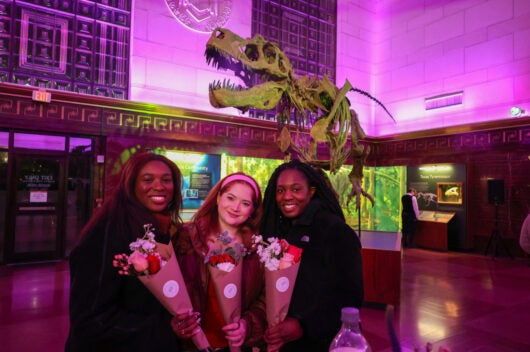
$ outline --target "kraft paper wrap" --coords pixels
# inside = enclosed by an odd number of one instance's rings
[[[267,322],[271,326],[276,325],[284,320],[288,312],[289,307],[300,263],[299,262],[287,268],[273,271],[265,269],[266,311]]]
[[[167,262],[156,274],[142,276],[138,276],[139,279],[159,301],[173,316],[180,313],[183,313],[194,310],[178,263],[172,245],[166,245],[157,243],[156,250]],[[192,337],[192,341],[199,350],[205,349],[209,347],[209,343],[202,329],[198,333]]]
[[[232,271],[228,272],[221,270],[210,265],[208,267],[213,282],[216,295],[222,314],[226,324],[239,322],[241,314],[242,288],[242,262],[240,261],[234,268]],[[231,352],[237,352],[242,351],[240,347],[229,346]]]

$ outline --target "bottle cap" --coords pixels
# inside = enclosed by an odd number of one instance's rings
[[[359,311],[357,308],[353,307],[343,307],[341,313],[341,320],[344,322],[349,322],[351,323],[360,321],[359,316]]]

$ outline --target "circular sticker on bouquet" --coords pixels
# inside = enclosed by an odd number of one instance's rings
[[[275,285],[277,290],[282,293],[287,291],[288,290],[290,285],[289,280],[287,277],[282,277],[278,278]]]
[[[224,287],[223,293],[226,298],[230,299],[235,297],[238,291],[237,287],[235,284],[231,283]]]
[[[163,292],[164,296],[168,298],[172,298],[176,296],[178,294],[179,290],[179,284],[174,280],[168,280],[163,286]]]

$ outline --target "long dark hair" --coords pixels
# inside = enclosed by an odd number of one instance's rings
[[[118,183],[113,192],[103,204],[101,208],[96,209],[95,213],[90,220],[85,226],[81,232],[80,238],[103,221],[112,222],[113,231],[118,235],[128,235],[133,239],[141,235],[141,233],[126,233],[132,229],[142,229],[144,224],[149,223],[155,224],[156,220],[153,214],[142,205],[137,198],[135,192],[135,183],[141,169],[148,163],[154,161],[160,161],[167,165],[171,171],[174,188],[174,192],[172,200],[168,206],[168,211],[170,215],[172,224],[178,227],[183,223],[180,217],[180,210],[182,206],[182,195],[181,191],[182,175],[177,165],[163,155],[156,154],[148,152],[143,152],[134,155],[125,163],[120,173]]]
[[[297,159],[294,159],[277,167],[270,178],[264,194],[263,207],[263,221],[260,228],[260,233],[267,236],[278,236],[280,221],[283,215],[276,202],[276,189],[279,176],[283,171],[291,169],[297,170],[304,174],[308,181],[310,187],[315,187],[315,192],[313,198],[320,200],[322,207],[334,213],[344,220],[345,218],[341,207],[334,191],[329,187],[320,170],[315,169],[314,167]]]

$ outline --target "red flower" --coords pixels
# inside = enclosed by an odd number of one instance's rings
[[[296,263],[300,261],[302,253],[302,249],[298,247],[290,244],[286,252],[292,255],[293,255],[293,263]]]
[[[235,264],[235,260],[227,253],[223,253],[225,254],[222,254],[222,257],[220,261],[223,262],[228,262],[234,264]]]
[[[149,272],[150,274],[154,274],[158,272],[159,271],[161,267],[160,262],[160,258],[158,255],[154,254],[150,254],[147,256],[147,260],[149,264]]]

